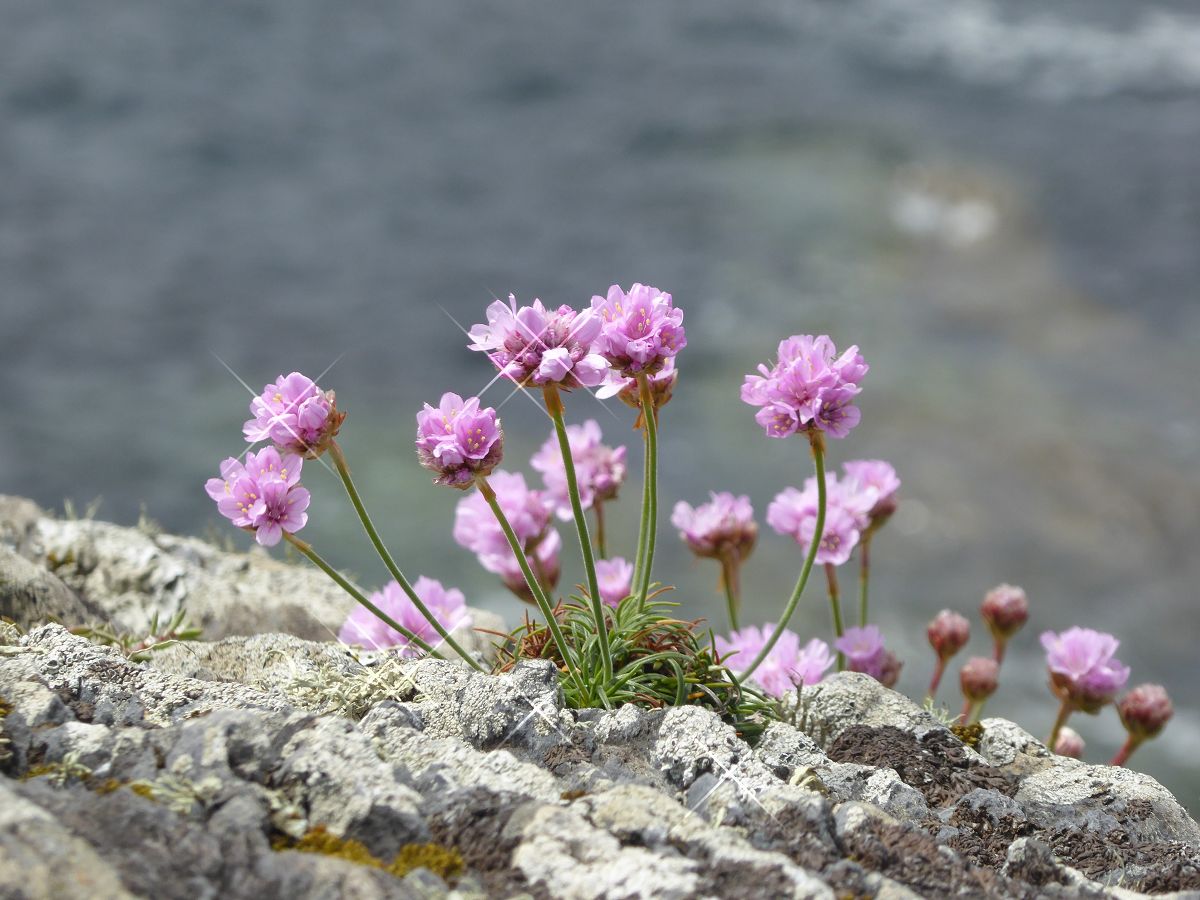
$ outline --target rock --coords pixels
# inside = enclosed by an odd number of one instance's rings
[[[10,618],[23,630],[52,620],[74,625],[92,621],[96,618],[95,610],[76,596],[62,581],[43,568],[32,563],[8,547],[0,544],[0,617]]]
[[[826,748],[836,740],[845,728],[852,726],[894,727],[920,735],[931,729],[946,730],[937,719],[903,695],[884,687],[875,679],[860,673],[842,672],[833,674],[820,683],[806,688],[801,692],[797,723],[800,730],[811,737],[821,748]]]

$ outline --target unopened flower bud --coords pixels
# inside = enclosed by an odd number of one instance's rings
[[[1154,684],[1142,684],[1129,691],[1116,705],[1122,722],[1129,733],[1138,739],[1152,738],[1159,734],[1173,715],[1173,705],[1166,691],[1162,686]]]
[[[981,607],[981,614],[995,638],[999,641],[1006,640],[1018,631],[1028,619],[1028,604],[1026,594],[1022,588],[1006,584],[1001,584],[987,593]]]
[[[884,687],[893,688],[897,682],[904,664],[889,650],[884,650],[878,665],[878,669],[875,677]]]
[[[972,703],[977,703],[985,700],[997,690],[999,666],[993,659],[981,657],[972,657],[963,666],[960,672],[960,683],[963,695]]]
[[[967,644],[970,628],[967,618],[946,608],[937,614],[927,627],[927,634],[930,645],[941,660],[946,660],[958,653]]]
[[[1085,747],[1085,743],[1082,737],[1073,729],[1068,726],[1061,726],[1053,751],[1058,755],[1078,759],[1082,758]]]

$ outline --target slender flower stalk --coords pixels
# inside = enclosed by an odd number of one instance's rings
[[[1132,734],[1129,734],[1122,746],[1110,761],[1109,765],[1114,766],[1125,766],[1133,752],[1143,741]]]
[[[726,556],[721,558],[722,573],[721,578],[726,600],[728,617],[731,630],[736,632],[739,628],[738,617],[738,611],[740,607],[740,591],[739,562],[730,556]]]
[[[595,543],[597,556],[601,559],[606,559],[608,555],[607,550],[606,538],[605,519],[602,500],[597,499],[593,505],[596,521],[596,534]]]
[[[1056,746],[1061,731],[1065,725],[1070,715],[1076,709],[1070,699],[1064,698],[1061,703],[1060,707],[1048,739],[1045,743],[1048,748],[1052,748]]]
[[[868,598],[870,565],[869,560],[869,549],[872,535],[869,530],[863,536],[861,541],[860,558],[859,601],[859,626],[863,628],[868,622]]]
[[[394,620],[374,604],[312,549],[311,545],[297,538],[290,533],[285,532],[283,536],[287,541],[319,568],[352,597],[390,627],[403,636],[411,644],[439,659],[445,659],[420,637]],[[464,658],[471,659],[464,654]]]
[[[331,440],[327,446],[341,480],[368,537],[385,566],[418,611],[430,624],[442,639],[466,662],[477,671],[484,671],[479,663],[462,648],[436,616],[429,610],[395,562],[375,527],[354,484],[343,452],[336,440]]]
[[[738,673],[738,679],[743,682],[750,677],[768,656],[793,615],[806,585],[820,545],[824,529],[826,506],[826,487],[823,432],[814,428],[808,434],[814,463],[818,500],[818,505],[813,537],[794,590],[785,607],[779,623],[751,663]]]
[[[584,566],[589,598],[595,623],[603,673],[603,680],[606,685],[613,678],[613,669],[604,604],[600,592],[590,534],[582,504],[568,435],[564,419],[564,407],[556,384],[552,382],[543,385],[543,394],[557,434],[566,476],[567,487],[578,535]]]
[[[825,563],[825,570],[828,586],[833,626],[837,638],[842,638],[844,631],[844,627],[841,614],[840,603],[840,594],[836,566],[831,563]],[[843,671],[845,667],[845,657],[839,650],[838,657],[838,671]]]
[[[549,599],[531,567],[520,541],[514,531],[498,501],[494,490],[488,482],[486,476],[478,475],[475,480],[481,494],[491,509],[502,529],[538,606],[546,620],[547,626],[568,670],[582,683],[569,646],[562,632]]]
[[[644,535],[644,549],[642,565],[639,570],[638,597],[639,608],[644,608],[648,592],[655,549],[657,510],[657,459],[658,455],[657,418],[649,375],[639,372],[637,379],[642,406],[646,444],[646,479],[644,490],[642,531]]]
[[[644,448],[643,459],[642,500],[634,562],[633,579],[632,583],[635,594],[641,579],[641,572],[645,566],[645,552],[646,528],[649,517],[650,456],[648,451]],[[643,442],[645,445],[646,437],[643,431]]]

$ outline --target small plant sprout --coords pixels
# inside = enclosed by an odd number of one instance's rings
[[[997,690],[999,666],[994,659],[983,657],[971,657],[960,670],[960,684],[964,699],[964,703],[961,718],[966,725],[979,721],[986,700]]]
[[[935,653],[937,659],[927,694],[929,698],[935,697],[947,662],[965,646],[969,639],[970,628],[968,620],[959,614],[947,609],[939,612],[929,624],[926,629],[928,640]]]
[[[993,637],[994,645],[994,658],[998,664],[1002,664],[1008,640],[1023,627],[1028,618],[1029,612],[1027,599],[1025,591],[1019,587],[1007,584],[1001,584],[987,593],[981,606],[981,614]]]
[[[1085,743],[1082,737],[1073,729],[1069,726],[1063,726],[1060,730],[1056,743],[1052,750],[1058,755],[1078,759],[1082,758],[1085,748]]]
[[[778,342],[775,359],[745,377],[739,393],[767,438],[803,437],[813,470],[789,476],[766,508],[766,523],[799,548],[799,575],[770,622],[746,622],[755,611],[741,591],[759,535],[750,496],[710,491],[707,503],[675,502],[670,520],[693,555],[718,562],[730,632],[720,637],[669,599],[672,588],[653,579],[658,534],[660,417],[679,382],[678,356],[688,345],[683,313],[668,292],[636,282],[626,289],[617,284],[578,307],[496,300],[469,333],[468,349],[485,353],[497,376],[542,402],[554,428],[529,462],[539,479],[504,464],[505,434],[496,411],[480,397],[446,392],[416,413],[415,454],[436,485],[459,491],[453,517],[453,539],[528,606],[523,623],[509,634],[498,633],[494,671],[507,671],[524,659],[550,660],[557,669],[569,708],[700,705],[713,711],[752,741],[775,719],[808,722],[805,689],[823,680],[835,665],[895,686],[902,665],[868,617],[871,542],[897,510],[900,479],[890,463],[877,459],[846,460],[838,471],[826,470],[827,441],[847,439],[863,418],[856,404],[868,366],[856,345],[840,352],[828,335],[798,334]],[[311,706],[360,714],[381,696],[407,694],[406,660],[426,655],[483,668],[455,639],[473,624],[462,592],[426,575],[408,581],[367,513],[338,439],[347,418],[331,392],[295,371],[278,377],[253,398],[242,432],[251,445],[240,457],[226,459],[204,487],[223,516],[266,548],[286,541],[358,601],[338,635],[343,642],[365,648],[386,677],[298,679],[290,690]],[[1123,689],[1130,671],[1114,658],[1117,639],[1089,628],[1042,634],[1052,689],[1062,704],[1047,746],[1079,754],[1083,745],[1064,724],[1073,711],[1096,713]],[[360,590],[298,536],[307,525],[312,497],[300,481],[314,460],[337,476],[389,579],[374,593]],[[968,659],[959,676],[966,703],[955,734],[968,743],[980,740],[982,705],[994,691],[1007,644],[1030,617],[1024,590],[1002,584],[987,594],[981,612],[993,639],[993,656]],[[642,436],[640,517],[636,530],[606,516],[630,474],[629,449],[607,442],[594,418],[567,424],[583,392],[620,400],[638,411],[633,426]],[[1129,737],[1113,764],[1123,764],[1141,742],[1159,733],[1172,711],[1163,688],[1143,684],[1122,698],[1118,708]],[[937,660],[925,702],[930,710],[948,662],[968,644],[969,622],[945,609],[925,629]],[[788,628],[817,565],[824,571],[832,623],[830,642]],[[89,633],[138,659],[164,642],[190,637],[181,615],[134,638],[94,628]],[[562,523],[572,523],[584,571],[574,592],[561,586]],[[858,552],[858,616],[844,623],[839,581]]]
[[[1146,740],[1157,736],[1164,729],[1174,712],[1172,703],[1165,689],[1158,684],[1142,684],[1130,690],[1117,704],[1118,713],[1127,733],[1126,741],[1109,764],[1116,766],[1124,766],[1134,751]]]

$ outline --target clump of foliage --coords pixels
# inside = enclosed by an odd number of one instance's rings
[[[391,862],[387,863],[375,855],[360,841],[335,835],[323,825],[317,825],[296,839],[280,835],[271,845],[276,851],[289,850],[327,855],[360,865],[376,868],[398,877],[403,877],[418,868],[425,868],[452,884],[465,869],[463,858],[456,850],[433,843],[416,843],[403,845]]]
[[[87,638],[97,644],[115,647],[132,662],[145,662],[156,651],[175,643],[200,640],[203,633],[201,628],[188,624],[186,609],[180,608],[168,621],[160,624],[159,613],[154,613],[146,627],[138,632],[117,631],[111,624],[74,627],[70,629],[71,633]]]

